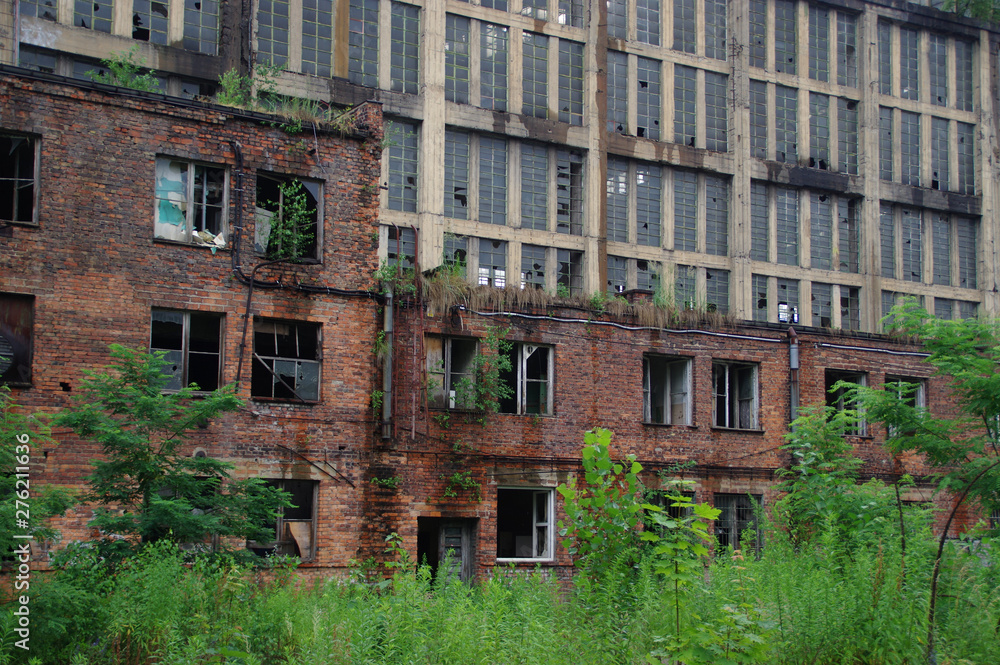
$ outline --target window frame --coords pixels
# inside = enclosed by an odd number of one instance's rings
[[[745,431],[760,431],[760,363],[724,360],[712,360],[712,428]],[[742,423],[740,412],[741,402],[750,401],[750,424]],[[741,397],[742,381],[748,381],[753,393],[748,397]],[[719,392],[720,370],[724,370],[725,392]],[[726,402],[725,418],[721,419],[719,408],[720,399]],[[733,376],[732,371],[741,372],[750,371],[749,379],[742,379],[739,375]],[[735,395],[731,392],[733,388],[737,389]]]
[[[476,398],[475,393],[475,359],[480,353],[478,338],[445,336],[428,336],[425,341],[425,364],[428,406],[433,409],[468,411],[474,411]],[[456,387],[463,379],[468,379],[468,389],[472,393],[466,398],[472,400],[472,404],[459,403],[461,398]],[[455,369],[457,344],[463,347],[464,361],[458,370]],[[440,358],[438,359],[434,349],[440,341]]]
[[[496,563],[551,562],[555,557],[555,528],[556,522],[554,496],[555,492],[552,488],[536,487],[518,487],[499,487],[497,493],[497,542]],[[532,556],[500,556],[501,527],[500,506],[503,492],[532,492],[531,537],[531,546]],[[544,519],[539,522],[538,513],[538,500],[544,496],[546,514]],[[544,548],[541,555],[537,554],[539,542],[539,528],[545,529],[545,538]]]
[[[842,432],[846,436],[868,436],[867,422],[864,417],[864,412],[862,406],[846,402],[845,389],[833,390],[833,386],[840,381],[849,382],[865,388],[868,383],[868,373],[854,370],[842,370],[826,368],[824,372],[826,403],[827,407],[833,408],[840,412],[850,409],[855,411],[857,415],[857,421],[855,426]]]
[[[654,354],[644,354],[643,359],[643,423],[655,425],[692,425],[693,397],[692,389],[693,377],[693,361],[691,357]],[[657,392],[654,388],[654,362],[663,362],[659,392],[661,396],[660,404],[653,405],[653,399]],[[672,408],[674,395],[683,394],[682,408],[683,412],[683,422],[675,422]],[[675,390],[673,383],[673,374],[671,370],[672,366],[683,366],[682,391]],[[658,406],[663,411],[660,419],[654,418],[654,406]]]
[[[322,369],[323,349],[322,325],[316,322],[304,321],[294,321],[276,318],[255,316],[253,322],[253,338],[251,372],[251,399],[259,401],[296,402],[311,404],[320,403],[322,396]],[[299,327],[313,330],[315,337],[316,358],[312,358],[271,355],[264,356],[258,353],[257,344],[258,324],[295,326],[295,346],[300,347]],[[307,363],[316,367],[316,383],[315,396],[309,399],[299,393],[297,381],[294,386],[285,384],[284,388],[292,392],[289,396],[276,396],[276,381],[278,377],[273,364],[278,361],[296,363],[296,377],[299,373],[298,364]],[[271,387],[270,395],[256,394],[257,385],[254,376],[263,371],[269,375]],[[277,339],[274,344],[276,353],[278,344]],[[265,363],[266,359],[271,361],[270,367]],[[278,335],[277,330],[272,330],[272,334]]]
[[[292,483],[299,483],[311,485],[311,515],[309,519],[293,519],[285,517],[286,508],[280,508],[275,521],[275,535],[274,540],[269,542],[253,541],[248,541],[247,545],[248,549],[257,550],[272,550],[272,554],[281,554],[294,556],[295,549],[299,549],[299,558],[304,563],[313,562],[316,558],[316,543],[318,524],[318,512],[317,508],[320,482],[316,480],[291,478],[264,478],[264,483],[290,493],[294,496],[294,492],[287,489],[288,485]],[[310,523],[310,539],[308,556],[303,556],[297,540],[290,534],[291,540],[285,540],[282,535],[285,526],[291,523]],[[292,510],[300,509],[300,506],[294,506]],[[282,551],[282,548],[289,549],[292,551]]]
[[[153,307],[151,311],[150,336],[149,348],[151,353],[161,351],[165,352],[164,359],[168,364],[164,366],[164,375],[170,375],[172,384],[179,371],[180,377],[180,385],[175,387],[168,386],[165,391],[172,392],[188,387],[192,382],[190,378],[191,344],[192,317],[215,320],[218,329],[216,342],[218,351],[213,354],[203,351],[194,351],[194,355],[214,355],[216,359],[216,386],[208,388],[200,385],[195,394],[206,394],[223,386],[224,348],[224,315],[219,313],[173,309],[169,308]],[[171,349],[153,346],[155,335],[154,326],[156,322],[156,316],[158,312],[165,313],[180,314],[182,318],[181,349]],[[171,361],[167,358],[170,353],[179,351],[181,355],[180,365],[175,367],[173,372],[167,372]]]
[[[297,181],[301,184],[302,191],[315,200],[315,217],[312,250],[305,253],[297,259],[301,262],[322,262],[323,246],[325,181],[292,174],[287,174],[265,171],[257,171],[254,191],[255,219],[254,251],[259,256],[269,256],[269,248],[260,244],[260,235],[258,227],[263,215],[269,221],[275,214],[279,214],[284,206],[284,195],[278,190],[278,210],[272,211],[260,206],[261,186],[261,179],[274,183],[274,187],[278,189],[281,185]],[[264,202],[275,202],[270,200]]]
[[[510,374],[500,377],[502,381],[506,381],[513,392],[513,396],[507,400],[501,400],[499,413],[513,415],[554,416],[554,399],[555,347],[550,345],[534,344],[527,342],[512,342],[508,353],[511,364]],[[529,375],[528,366],[531,355],[542,349],[546,350],[545,373],[543,378],[533,378]],[[544,393],[544,406],[539,399],[538,404],[539,411],[530,411],[529,395],[535,392],[528,389],[533,385],[539,385]]]
[[[218,249],[224,249],[228,247],[230,200],[229,202],[230,176],[228,165],[220,165],[168,155],[158,155],[155,160],[154,171],[154,240],[172,242]],[[173,164],[183,164],[185,169],[181,176],[181,182],[184,186],[183,199],[179,201],[184,219],[182,237],[169,237],[161,234],[164,226],[180,226],[168,221],[161,221],[162,210],[178,209],[178,201],[169,197],[180,193],[166,190],[161,183],[177,181],[161,178],[161,173],[165,176],[171,172],[160,170]],[[207,198],[210,187],[208,169],[222,174],[222,197],[218,204],[209,203]],[[206,212],[209,207],[218,209],[218,232],[213,234],[215,239],[209,242],[196,234],[203,231],[210,233]],[[201,201],[195,200],[199,183],[204,183]],[[195,177],[189,177],[193,166]],[[204,169],[203,176],[199,176],[199,169]],[[202,219],[200,225],[196,219],[199,215]]]
[[[720,514],[713,524],[713,534],[716,538],[717,548],[722,549],[732,546],[734,550],[742,549],[741,537],[743,532],[752,526],[756,534],[755,541],[753,545],[754,552],[759,552],[762,546],[762,535],[759,523],[756,519],[756,513],[763,508],[763,497],[759,494],[714,492],[713,497],[713,507],[720,510]],[[739,513],[741,511],[752,510],[752,517],[748,520],[739,520]],[[730,541],[725,544],[721,542],[721,529],[725,529],[725,534]],[[734,531],[736,542],[734,546],[731,540]],[[732,517],[726,520],[728,510]],[[720,505],[720,499],[724,503],[730,505]]]
[[[0,131],[0,141],[11,141],[11,151],[21,149],[13,147],[13,141],[21,139],[29,146],[32,161],[30,178],[20,176],[21,156],[13,160],[13,171],[8,178],[0,172],[0,184],[5,192],[10,184],[10,210],[0,210],[0,223],[37,226],[38,220],[40,173],[40,138],[36,136]],[[31,188],[31,204],[30,219],[17,219],[20,205],[20,190]],[[21,184],[30,181],[30,184]]]

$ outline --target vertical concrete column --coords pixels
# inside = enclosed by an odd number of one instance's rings
[[[979,239],[978,287],[984,295],[983,309],[986,315],[994,317],[1000,314],[1000,294],[996,289],[997,276],[1000,271],[1000,253],[997,248],[998,202],[998,144],[997,121],[995,100],[998,93],[998,76],[997,46],[990,40],[991,32],[982,29],[979,40],[978,62],[974,63],[974,71],[979,73],[977,106],[979,113],[977,128],[977,182],[981,188],[982,202],[982,214]]]
[[[730,248],[732,259],[731,305],[733,313],[742,318],[751,319],[753,315],[752,273],[750,256],[751,240],[751,168],[749,88],[749,0],[735,0],[729,3],[730,48],[729,57],[731,65],[730,83],[731,89],[731,104],[728,110],[730,120],[729,149],[733,157],[734,169],[731,186],[730,227],[731,231]]]
[[[424,269],[437,265],[443,250],[445,227],[443,214],[444,198],[445,129],[447,121],[447,109],[445,101],[445,28],[446,20],[445,3],[429,2],[424,5],[422,20],[422,31],[420,49],[421,73],[421,105],[422,125],[420,129],[418,175],[420,182],[418,205],[419,217],[419,248],[420,264]]]
[[[584,226],[585,245],[584,274],[584,293],[606,292],[607,274],[607,221],[606,216],[607,194],[606,190],[607,164],[607,0],[590,0],[587,15],[591,18],[587,23],[587,42],[585,46],[584,97],[584,125],[588,130],[588,147],[585,167],[584,210],[586,215]],[[634,112],[634,104],[629,106],[630,114]]]
[[[861,93],[858,136],[859,175],[864,184],[863,199],[859,214],[860,249],[859,268],[863,281],[860,296],[860,324],[862,331],[877,331],[881,301],[880,249],[879,146],[879,116],[878,41],[877,34],[878,14],[869,4],[860,17],[858,41],[858,81]]]

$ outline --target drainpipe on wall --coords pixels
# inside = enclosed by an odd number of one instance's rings
[[[391,288],[386,294],[385,301],[384,320],[385,342],[386,346],[383,370],[382,432],[382,439],[387,440],[391,438],[392,394],[392,372],[394,337],[393,326],[393,294]]]
[[[790,422],[795,420],[798,416],[799,398],[799,369],[800,365],[799,356],[799,346],[796,333],[793,327],[788,328],[789,344],[789,356],[790,382],[789,386],[790,396]]]

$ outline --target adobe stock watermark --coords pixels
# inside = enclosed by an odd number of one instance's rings
[[[28,651],[30,636],[30,567],[31,549],[29,541],[32,537],[30,529],[30,451],[29,444],[30,438],[28,434],[20,434],[16,436],[14,479],[15,481],[15,522],[16,530],[13,536],[15,543],[13,550],[16,561],[16,570],[14,588],[16,593],[14,614],[17,623],[14,629],[20,639],[13,644],[17,647]]]

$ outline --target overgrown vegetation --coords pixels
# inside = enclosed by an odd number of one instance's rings
[[[308,195],[300,180],[295,179],[278,184],[281,201],[265,201],[262,207],[270,213],[266,219],[260,219],[257,225],[267,225],[268,235],[266,254],[267,259],[273,261],[281,260],[291,262],[298,261],[306,256],[316,237],[315,208],[310,206]]]
[[[153,71],[145,70],[146,60],[139,56],[139,48],[136,44],[126,51],[112,52],[108,58],[101,60],[101,64],[108,70],[107,72],[92,70],[85,73],[95,82],[123,87],[145,92],[161,92],[159,82]]]

